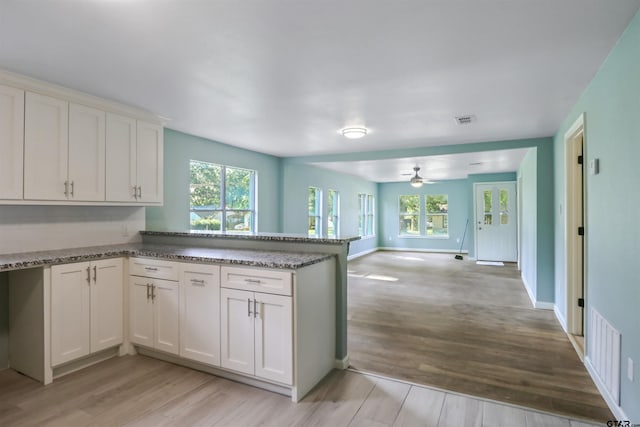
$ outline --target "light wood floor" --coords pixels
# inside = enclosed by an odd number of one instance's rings
[[[533,309],[515,265],[509,263],[503,267],[477,265],[469,260],[455,260],[453,254],[438,254],[395,252],[377,252],[349,262],[348,345],[351,366],[356,369],[466,394],[525,406],[559,414],[602,422],[612,419],[612,415],[551,310]]]
[[[143,356],[126,356],[109,360],[66,376],[44,386],[11,370],[0,371],[0,425],[5,426],[188,426],[331,426],[394,426],[473,427],[478,426],[541,427],[586,427],[592,425],[573,420],[408,384],[350,371],[334,371],[301,402],[295,405],[286,397]]]

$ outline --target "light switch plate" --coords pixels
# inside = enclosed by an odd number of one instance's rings
[[[597,175],[599,172],[599,159],[593,159],[589,161],[589,174],[592,175]]]
[[[629,381],[633,382],[634,378],[634,363],[633,361],[629,356],[627,362],[627,374]]]

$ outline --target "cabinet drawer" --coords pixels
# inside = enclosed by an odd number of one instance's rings
[[[155,278],[174,281],[178,281],[179,275],[179,271],[178,264],[170,261],[141,258],[130,258],[129,263],[129,274],[131,275]]]
[[[221,285],[222,287],[260,292],[283,295],[292,295],[292,273],[285,271],[256,269],[233,267],[221,267]]]

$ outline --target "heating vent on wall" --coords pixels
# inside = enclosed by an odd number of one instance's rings
[[[596,310],[591,307],[591,332],[589,335],[589,347],[588,352],[591,363],[602,384],[614,402],[619,406],[620,376],[620,368],[621,334]]]

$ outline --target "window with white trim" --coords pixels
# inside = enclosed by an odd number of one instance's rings
[[[401,195],[399,198],[399,236],[420,236],[420,195]]]
[[[426,233],[428,237],[448,237],[448,195],[444,194],[438,195],[427,195],[425,204],[426,208]]]
[[[330,237],[335,237],[340,235],[340,224],[339,220],[340,198],[339,191],[329,189],[327,194],[328,198],[328,214],[327,235]]]
[[[248,233],[256,231],[257,215],[255,206],[256,196],[256,171],[252,170],[221,165],[206,162],[190,160],[190,229],[195,230],[208,230],[226,232],[244,232]]]
[[[358,221],[358,232],[361,237],[374,236],[375,234],[375,199],[372,194],[360,193],[358,196],[359,216]]]
[[[322,234],[322,230],[321,226],[322,222],[322,213],[321,209],[322,205],[322,191],[316,187],[309,187],[308,190],[308,235],[314,237],[320,237]]]

